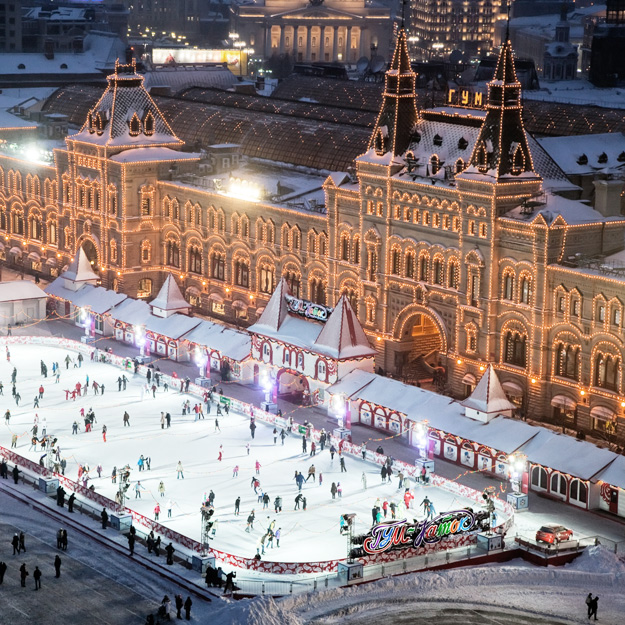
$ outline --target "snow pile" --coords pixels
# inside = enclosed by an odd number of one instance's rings
[[[567,570],[581,571],[589,573],[599,573],[604,574],[608,573],[622,579],[625,584],[625,562],[614,553],[601,545],[586,548],[581,555],[570,564],[566,566]]]

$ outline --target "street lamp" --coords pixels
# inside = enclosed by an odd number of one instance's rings
[[[202,379],[206,377],[206,368],[208,361],[206,354],[198,345],[195,350],[195,359],[196,363],[199,368],[199,375]]]
[[[145,330],[145,325],[138,325],[134,327],[135,341],[136,345],[140,348],[140,356],[143,357],[145,356],[145,347],[146,343]]]
[[[417,447],[419,451],[419,459],[427,459],[427,432],[428,434],[427,420],[424,420],[416,424],[415,429],[415,436],[417,443]]]
[[[523,453],[516,452],[508,457],[508,464],[509,466],[508,471],[511,487],[514,494],[520,494],[521,490],[522,476],[525,471],[527,457]]]

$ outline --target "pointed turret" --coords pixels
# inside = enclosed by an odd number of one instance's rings
[[[93,270],[91,264],[86,255],[82,247],[79,247],[75,257],[66,270],[61,276],[64,280],[64,285],[66,289],[73,291],[79,290],[83,285],[88,284],[96,285],[99,279],[98,275]]]
[[[124,65],[116,62],[114,74],[108,76],[108,87],[96,105],[91,109],[85,122],[79,133],[72,135],[67,139],[109,148],[109,152],[129,148],[164,146],[175,148],[182,147],[183,143],[175,134],[143,85],[144,77],[136,73],[136,68],[134,58],[131,64]]]
[[[483,422],[488,422],[497,416],[502,415],[511,416],[516,408],[507,398],[499,379],[492,365],[489,366],[474,390],[468,398],[461,402],[465,409],[466,416]]]
[[[260,319],[254,324],[254,328],[261,326],[275,331],[279,331],[281,326],[288,314],[286,296],[290,294],[289,288],[285,279],[281,278],[280,282],[275,290],[261,315]]]
[[[521,87],[516,74],[511,43],[506,39],[500,54],[493,79],[488,84],[488,93],[486,106],[487,114],[474,148],[469,165],[498,182],[505,177],[523,175],[524,179],[540,180],[540,176],[535,173],[532,158],[522,120]]]
[[[168,317],[175,313],[181,313],[188,314],[191,308],[189,304],[184,298],[175,280],[171,274],[168,275],[156,298],[149,303],[153,315],[161,317]]]
[[[402,155],[409,145],[413,129],[417,121],[418,114],[416,106],[415,91],[415,84],[416,76],[411,67],[406,42],[406,35],[404,30],[400,30],[391,65],[385,76],[385,85],[383,104],[375,125],[368,149],[375,149],[377,154],[382,155],[391,152],[393,156]]]
[[[375,351],[371,346],[363,329],[346,296],[343,295],[314,343],[323,352],[329,354],[338,359],[364,357],[375,355]]]

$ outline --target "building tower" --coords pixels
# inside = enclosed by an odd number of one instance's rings
[[[413,130],[418,118],[415,97],[415,86],[416,76],[411,67],[407,49],[405,30],[401,30],[389,69],[385,75],[385,87],[383,95],[383,103],[375,125],[368,149],[375,149],[377,154],[382,155],[390,152],[394,157],[404,153],[410,142]]]

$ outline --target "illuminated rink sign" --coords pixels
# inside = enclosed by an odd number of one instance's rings
[[[330,315],[333,309],[331,308],[308,301],[299,299],[292,296],[286,296],[287,307],[289,312],[297,314],[316,321],[326,322]]]
[[[388,551],[406,548],[418,548],[424,545],[434,544],[449,536],[463,534],[482,529],[480,523],[483,515],[474,513],[470,510],[463,509],[441,514],[431,520],[425,520],[414,523],[409,523],[405,520],[379,524],[373,527],[363,542],[363,548],[366,554],[371,555],[378,554]]]

